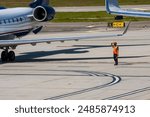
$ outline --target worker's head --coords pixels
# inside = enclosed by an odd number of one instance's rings
[[[117,42],[114,42],[114,46],[117,46]]]

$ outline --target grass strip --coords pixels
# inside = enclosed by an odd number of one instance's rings
[[[99,12],[58,12],[56,15],[55,20],[54,18],[53,22],[109,22],[114,21],[114,16],[106,13],[105,11],[101,11]],[[124,17],[124,21],[149,21],[150,19],[150,18],[142,18],[128,17]]]
[[[63,6],[104,6],[104,4],[105,0],[50,0],[50,4],[53,6],[60,6],[58,7]],[[33,0],[21,0],[23,1],[19,0],[0,0],[0,6],[12,7],[27,6],[28,6],[28,4]],[[137,5],[150,4],[150,0],[119,0],[120,5]]]

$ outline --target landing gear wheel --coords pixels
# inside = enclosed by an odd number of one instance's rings
[[[16,61],[15,60],[15,53],[12,51],[11,50],[8,54],[8,58],[10,62]]]
[[[1,53],[1,58],[2,62],[6,62],[10,61],[11,62],[15,61],[15,53],[12,51],[9,52],[6,50]]]
[[[1,54],[1,58],[2,62],[7,62],[8,60],[8,52],[7,51],[3,51]]]

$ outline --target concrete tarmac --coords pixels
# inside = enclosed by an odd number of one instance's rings
[[[135,100],[150,100],[150,32],[150,28],[142,28],[140,29],[132,30],[130,29],[126,35],[122,37],[97,39],[83,40],[77,42],[71,41],[63,43],[59,42],[55,42],[50,44],[39,44],[36,46],[26,45],[22,46],[18,46],[16,50],[16,62],[3,64],[1,62],[0,69],[0,99],[3,100],[21,100],[32,100],[36,99],[43,100],[99,100],[107,100],[105,99],[116,100],[128,99]],[[87,30],[56,32],[48,32],[39,34],[38,36],[30,35],[24,38],[30,39],[32,38],[53,37],[60,37],[71,36],[88,35],[121,33],[120,29],[116,30],[112,30],[99,27]],[[111,41],[117,41],[120,47],[119,62],[119,66],[113,66],[114,62],[112,58],[112,49],[110,45]]]

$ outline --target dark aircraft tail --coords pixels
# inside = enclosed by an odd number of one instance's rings
[[[28,5],[32,8],[34,8],[38,6],[48,6],[49,4],[49,0],[33,0],[33,2],[32,2]]]

